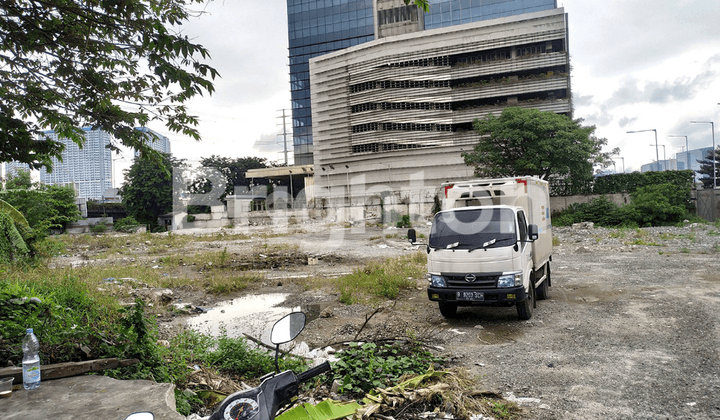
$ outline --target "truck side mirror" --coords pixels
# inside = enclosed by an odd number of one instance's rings
[[[538,226],[534,224],[530,224],[528,227],[528,236],[530,241],[534,241],[538,239],[539,236],[538,231]]]
[[[414,244],[417,240],[417,238],[415,229],[409,229],[407,234],[408,240],[409,242]]]

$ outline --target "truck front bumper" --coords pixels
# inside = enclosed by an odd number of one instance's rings
[[[429,300],[442,302],[453,303],[459,306],[475,306],[510,305],[519,302],[525,301],[528,297],[523,286],[500,289],[471,289],[449,288],[440,288],[428,287],[427,291]],[[462,292],[474,292],[471,297]],[[477,293],[482,293],[482,299],[480,299]]]

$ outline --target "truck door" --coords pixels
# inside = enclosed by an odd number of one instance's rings
[[[532,266],[532,247],[529,241],[528,234],[528,227],[526,218],[523,211],[517,211],[517,219],[519,239],[518,245],[519,247],[518,251],[521,253],[520,262],[520,267],[524,272],[526,281],[524,283],[527,290],[529,276]]]

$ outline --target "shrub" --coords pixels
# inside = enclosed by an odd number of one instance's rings
[[[612,227],[623,223],[623,216],[620,212],[620,207],[616,204],[612,202],[605,196],[592,199],[590,203],[579,203],[570,205],[568,209],[553,216],[553,224],[559,226],[568,226],[574,223],[585,222],[592,222],[600,226]]]
[[[400,219],[396,224],[397,229],[398,228],[411,228],[412,226],[409,215],[402,215]]]
[[[128,216],[115,222],[114,224],[114,228],[116,231],[130,233],[136,232],[139,227],[141,226],[139,222],[132,216]]]
[[[626,219],[635,221],[640,226],[652,226],[673,225],[681,222],[688,212],[685,204],[683,195],[679,194],[676,186],[669,184],[659,184],[650,186],[642,187],[632,194],[632,202],[623,208],[621,212]]]
[[[103,233],[107,231],[108,231],[108,223],[104,221],[102,221],[98,223],[91,226],[90,228],[93,233]]]

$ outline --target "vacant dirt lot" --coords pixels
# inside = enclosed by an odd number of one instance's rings
[[[305,232],[280,237],[197,244],[197,249],[224,247],[239,262],[262,244],[287,244],[304,256],[299,263],[277,264],[262,269],[266,280],[243,293],[291,292],[287,304],[323,312],[311,321],[299,339],[317,347],[355,338],[369,314],[382,307],[363,327],[360,337],[387,337],[413,335],[426,338],[443,353],[452,357],[476,377],[481,389],[502,392],[523,406],[526,419],[699,419],[720,418],[720,362],[717,355],[720,344],[720,232],[713,226],[698,225],[681,228],[654,228],[622,231],[601,229],[555,228],[556,243],[552,265],[552,283],[549,300],[539,301],[532,320],[519,322],[515,308],[461,308],[457,319],[445,320],[434,303],[427,301],[424,279],[416,279],[418,287],[403,294],[396,302],[386,302],[372,306],[339,304],[337,295],[327,290],[305,290],[302,279],[311,276],[335,277],[373,260],[418,252],[402,240],[403,230],[383,230],[376,228],[303,227]],[[216,298],[177,290],[173,298],[212,307]],[[309,258],[310,266],[301,262]]]

